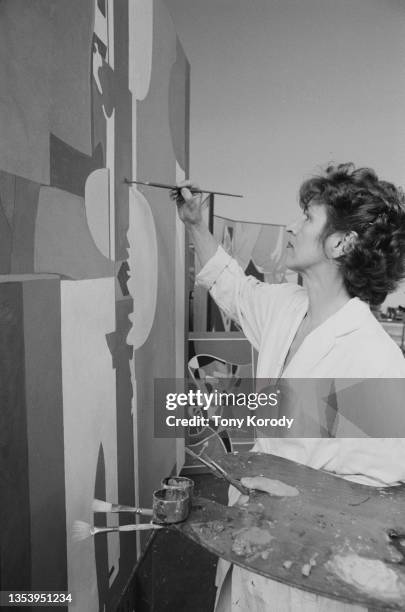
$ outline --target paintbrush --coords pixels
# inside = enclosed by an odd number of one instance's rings
[[[108,527],[98,527],[92,526],[88,523],[83,521],[75,521],[72,528],[72,540],[76,542],[84,540],[99,533],[118,532],[141,531],[145,530],[158,529],[162,528],[162,526],[153,523],[141,524],[130,524],[122,526]]]
[[[153,514],[153,509],[148,509],[117,504],[115,504],[102,500],[94,499],[92,504],[92,508],[93,512],[104,513],[108,513],[129,512],[143,515],[152,516]]]
[[[173,191],[180,191],[181,187],[174,185],[167,184],[148,181],[132,180],[125,178],[124,182],[128,184],[138,184],[153,187],[165,189]],[[242,198],[244,196],[239,194],[234,194],[216,191],[209,190],[186,187],[188,189],[193,193],[202,193],[234,197]]]
[[[251,491],[246,487],[242,485],[240,481],[235,479],[229,475],[226,471],[217,464],[210,459],[210,460],[205,459],[199,455],[198,455],[186,447],[185,452],[208,467],[215,475],[226,480],[230,484],[236,488],[244,495],[249,495]]]

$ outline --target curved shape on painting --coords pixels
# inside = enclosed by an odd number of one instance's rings
[[[142,346],[148,337],[154,321],[157,298],[158,272],[158,251],[155,224],[149,204],[143,195],[132,187],[129,194],[129,228],[127,236],[129,244],[129,257],[130,277],[128,281],[128,288],[134,302],[134,313],[130,316],[133,326],[126,341],[137,349]]]
[[[109,171],[106,167],[93,171],[88,177],[85,184],[85,209],[87,221],[91,234],[95,243],[102,254],[106,257],[110,257],[110,234],[109,188]]]
[[[189,64],[181,45],[177,39],[176,49],[177,53],[176,60],[172,67],[170,75],[169,92],[169,121],[173,148],[177,162],[184,172],[188,173],[188,155],[189,125],[188,115],[189,93]]]
[[[129,5],[129,88],[138,100],[142,100],[146,98],[150,87],[152,64],[153,34],[153,3],[149,0],[130,0]]]

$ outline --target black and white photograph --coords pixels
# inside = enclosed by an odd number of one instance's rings
[[[405,610],[405,0],[0,0],[0,610],[52,608],[64,612],[372,612]]]

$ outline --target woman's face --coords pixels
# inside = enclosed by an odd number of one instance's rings
[[[296,221],[287,227],[288,237],[286,266],[290,269],[298,272],[302,272],[318,265],[329,261],[322,242],[322,235],[327,222],[327,216],[326,207],[320,203],[309,203],[307,208]]]

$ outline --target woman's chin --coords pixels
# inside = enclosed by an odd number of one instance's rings
[[[289,251],[287,251],[286,264],[285,264],[288,269],[292,271],[298,271],[296,268],[297,262],[294,261],[294,259]]]

